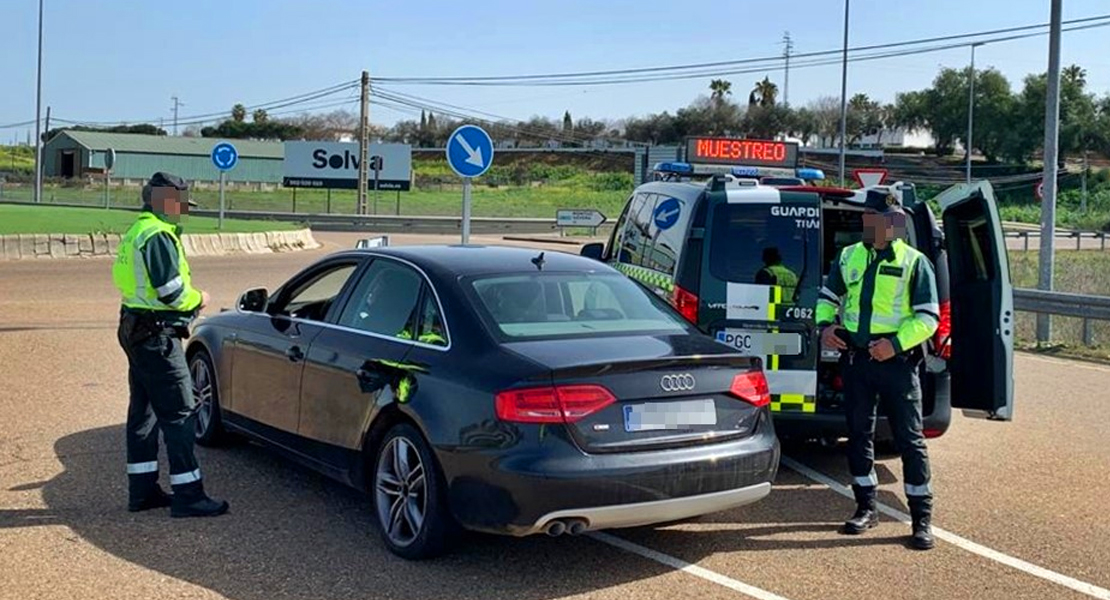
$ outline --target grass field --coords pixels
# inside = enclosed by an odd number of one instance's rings
[[[1060,252],[1055,254],[1055,274],[1054,289],[1063,292],[1110,296],[1110,253],[1096,250]],[[1065,345],[1060,350],[1077,351],[1082,355],[1110,360],[1110,322],[1102,321],[1092,322],[1097,349],[1082,349],[1082,323],[1080,319],[1056,316],[1052,318],[1053,328],[1053,342]],[[1020,288],[1036,288],[1038,277],[1038,252],[1011,251],[1009,255],[1011,276],[1014,286]],[[1023,346],[1033,345],[1036,341],[1035,327],[1036,316],[1030,313],[1018,312],[1016,320],[1016,340]]]
[[[473,215],[479,217],[538,217],[553,218],[559,208],[597,208],[615,222],[628,195],[626,191],[603,191],[561,186],[521,187],[490,187],[475,185],[472,191]],[[274,191],[225,191],[226,209],[290,212],[354,214],[357,195],[353,190],[332,190],[329,212],[328,193],[323,190],[297,190],[295,200],[292,189],[281,189]],[[462,189],[443,186],[439,189],[424,189],[400,193],[400,215],[434,215],[449,216],[461,214]],[[46,204],[53,202],[104,206],[103,189],[44,186],[44,199]],[[112,188],[111,205],[138,206],[140,202],[138,189]],[[396,214],[399,193],[383,191],[378,194],[377,214]],[[218,209],[218,191],[202,189],[192,191],[192,197],[205,209]],[[7,188],[2,195],[5,200],[31,201],[33,197],[30,186]],[[374,192],[368,194],[370,205],[368,213],[373,214]]]
[[[35,206],[0,205],[0,234],[37,233],[70,233],[77,234],[100,233],[125,233],[139,214],[133,211]],[[286,230],[298,228],[297,224],[280,222],[253,220],[249,221],[225,219],[223,229],[217,231],[217,219],[188,216],[183,223],[184,233],[247,232]]]

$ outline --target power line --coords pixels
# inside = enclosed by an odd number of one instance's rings
[[[584,86],[590,78],[691,71],[698,69],[716,69],[761,63],[776,63],[786,58],[780,55],[756,58],[678,65],[594,71],[540,74],[450,77],[379,77],[374,80],[380,82],[412,84],[486,84],[505,85],[533,81],[557,81],[564,85],[579,84]],[[850,53],[903,47],[974,38],[1046,28],[1049,24],[1038,24],[968,33],[849,48]],[[794,54],[791,58],[812,58],[842,54],[842,49]],[[1099,21],[1106,21],[1110,18],[1108,14],[1065,21],[1069,25]],[[985,40],[991,43],[1021,38],[1014,37]],[[702,75],[726,74],[728,71],[712,71]],[[1039,32],[1028,37],[1044,35],[1048,32]],[[966,42],[953,47],[962,47],[970,44]]]

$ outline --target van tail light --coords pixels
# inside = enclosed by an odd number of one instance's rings
[[[937,355],[946,360],[950,359],[951,351],[951,305],[949,299],[939,303],[939,322],[937,330],[934,336],[934,345]]]
[[[682,316],[692,323],[696,325],[698,320],[698,310],[699,300],[698,296],[676,285],[673,292],[671,300],[672,305],[677,309]]]
[[[495,404],[497,417],[504,421],[522,423],[572,423],[599,411],[616,402],[615,396],[604,387],[596,385],[566,385],[516,389],[504,391],[495,396]]]
[[[757,407],[767,406],[771,401],[768,384],[762,371],[750,371],[735,376],[730,387],[730,394]]]

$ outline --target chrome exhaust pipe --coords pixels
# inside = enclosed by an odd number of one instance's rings
[[[568,525],[567,530],[569,534],[575,536],[579,535],[585,531],[587,526],[586,520],[578,519],[572,519]]]
[[[547,525],[546,532],[550,537],[558,537],[568,530],[566,524],[560,520],[554,520]]]

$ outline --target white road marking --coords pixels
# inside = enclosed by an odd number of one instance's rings
[[[781,596],[744,583],[674,557],[609,534],[601,532],[591,532],[586,535],[592,538],[626,551],[657,562],[683,572],[717,584],[759,600],[789,600]]]
[[[1076,368],[1110,374],[1110,368],[1103,367],[1077,360],[1068,360],[1049,358],[1028,353],[1022,352],[1021,355],[1022,357],[1042,362],[1072,368]]]
[[[1044,568],[986,547],[971,541],[933,525],[934,537],[951,543],[962,549],[1051,582],[1101,600],[1110,600],[1110,590],[1093,585]],[[781,463],[791,469],[819,483],[844,496],[855,499],[851,489],[827,476],[788,457],[781,457]],[[907,524],[911,523],[911,516],[886,504],[877,501],[876,505],[879,512]]]

